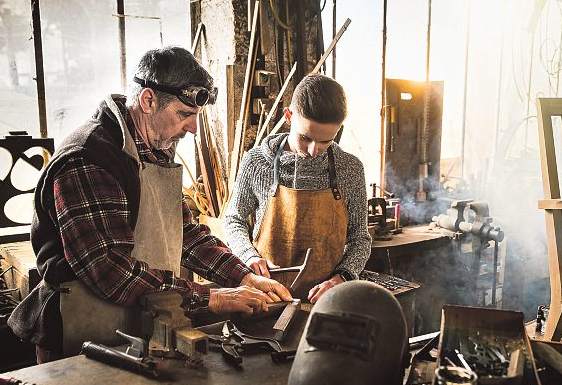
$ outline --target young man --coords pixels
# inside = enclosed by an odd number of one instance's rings
[[[277,282],[255,275],[218,239],[212,236],[207,227],[192,222],[192,215],[182,196],[181,166],[173,162],[176,143],[187,134],[196,132],[197,116],[205,104],[214,100],[213,79],[187,50],[179,47],[169,47],[149,51],[140,59],[128,96],[111,95],[101,102],[93,117],[75,131],[60,145],[40,179],[35,194],[35,209],[31,232],[31,242],[37,257],[37,266],[43,280],[15,310],[8,322],[16,335],[37,345],[38,364],[58,358],[86,340],[104,343],[115,336],[115,330],[123,325],[140,324],[138,313],[132,310],[142,295],[173,289],[183,297],[182,307],[189,313],[210,311],[217,313],[242,312],[248,314],[265,310],[270,298],[263,292],[274,292],[285,301],[292,299],[287,290]],[[211,289],[180,278],[180,265],[223,286],[237,288]]]
[[[275,135],[265,138],[260,147],[250,150],[242,162],[233,195],[225,217],[224,227],[229,246],[257,274],[276,279],[288,286],[292,283],[296,274],[275,273],[275,268],[296,266],[302,263],[307,250],[311,248],[306,277],[301,276],[293,289],[298,298],[307,298],[313,303],[328,289],[346,280],[356,279],[369,257],[371,241],[367,228],[367,201],[363,165],[356,157],[345,152],[333,141],[346,116],[346,98],[342,87],[331,78],[320,75],[308,75],[295,88],[290,107],[284,109],[285,120],[290,126],[290,133]],[[246,218],[255,213],[255,225],[252,234]]]

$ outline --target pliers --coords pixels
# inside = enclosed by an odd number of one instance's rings
[[[271,350],[271,359],[275,362],[287,359],[297,354],[295,350],[283,350],[278,341],[267,338],[262,338],[250,336],[238,330],[234,324],[229,320],[224,322],[221,335],[208,335],[209,341],[213,343],[221,345],[223,357],[231,364],[238,366],[242,364],[243,359],[240,353],[246,349],[257,348],[265,348]]]

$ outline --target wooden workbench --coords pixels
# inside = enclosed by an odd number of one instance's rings
[[[19,380],[40,385],[97,385],[101,384],[124,385],[141,385],[158,383],[163,384],[188,384],[192,385],[223,384],[251,384],[286,385],[292,362],[273,363],[268,353],[264,352],[251,355],[245,355],[242,367],[238,369],[226,363],[219,351],[214,350],[204,357],[204,363],[196,369],[189,368],[180,360],[170,359],[162,360],[158,368],[159,375],[157,379],[110,366],[88,358],[82,355],[68,358],[7,373],[7,375]]]
[[[158,379],[108,365],[80,355],[57,361],[9,372],[8,375],[16,379],[39,385],[94,385],[105,384],[117,385],[172,384],[208,385],[213,384],[243,384],[286,385],[293,360],[275,363],[271,359],[269,351],[265,350],[254,350],[242,353],[243,361],[241,367],[236,367],[226,362],[222,355],[220,346],[210,343],[208,355],[203,355],[203,363],[195,368],[188,367],[183,359],[164,359],[158,362]],[[272,332],[271,328],[277,318],[261,318],[254,321],[249,319],[246,321],[238,320],[236,324],[242,331],[263,337]],[[301,310],[297,315],[288,338],[282,345],[284,349],[296,349],[309,312]],[[222,322],[199,328],[209,334],[220,334],[222,327]],[[125,346],[121,346],[119,350],[124,350]]]
[[[372,252],[372,258],[381,255],[393,257],[405,256],[412,252],[417,250],[421,247],[434,247],[441,243],[448,242],[448,236],[438,228],[433,229],[428,225],[420,225],[418,226],[411,226],[402,228],[402,232],[397,234],[393,234],[391,239],[386,241],[373,240],[371,248]]]

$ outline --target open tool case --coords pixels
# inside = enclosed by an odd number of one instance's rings
[[[530,341],[525,331],[523,312],[519,312],[482,308],[454,306],[447,305],[443,309],[441,323],[441,329],[437,362],[437,367],[450,365],[461,366],[469,366],[478,376],[478,385],[522,385],[541,384],[538,377]]]

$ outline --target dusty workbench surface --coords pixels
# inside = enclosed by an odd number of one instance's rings
[[[172,384],[183,384],[198,385],[221,384],[286,385],[293,360],[273,362],[268,350],[243,351],[243,363],[238,367],[228,363],[222,356],[220,346],[210,343],[208,354],[203,355],[203,363],[195,368],[189,367],[182,359],[167,359],[158,361],[158,378],[146,376],[98,362],[83,355],[76,356],[45,364],[21,369],[7,374],[18,380],[40,385],[90,385],[107,384],[117,385]],[[238,319],[236,324],[244,332],[263,337],[271,337],[266,333],[273,333],[272,327],[277,318],[272,317],[253,319],[251,317],[245,320]],[[280,345],[285,349],[296,349],[309,312],[301,310],[296,314],[295,323],[287,340]],[[204,332],[212,334],[220,334],[222,322],[199,328]],[[118,348],[124,351],[124,346]]]
[[[435,240],[448,237],[438,228],[432,228],[428,225],[420,225],[418,226],[413,226],[403,227],[401,233],[393,234],[390,240],[372,240],[372,248],[385,248],[409,245]]]
[[[258,353],[244,356],[244,361],[240,369],[227,364],[219,351],[214,351],[205,356],[204,363],[195,369],[189,368],[182,360],[170,359],[159,361],[158,371],[159,378],[148,377],[101,363],[81,355],[45,364],[30,367],[8,373],[8,375],[18,380],[41,385],[86,385],[103,384],[122,385],[167,384],[188,384],[192,385],[223,384],[264,384],[277,385],[286,384],[292,362],[273,363],[268,353]]]

